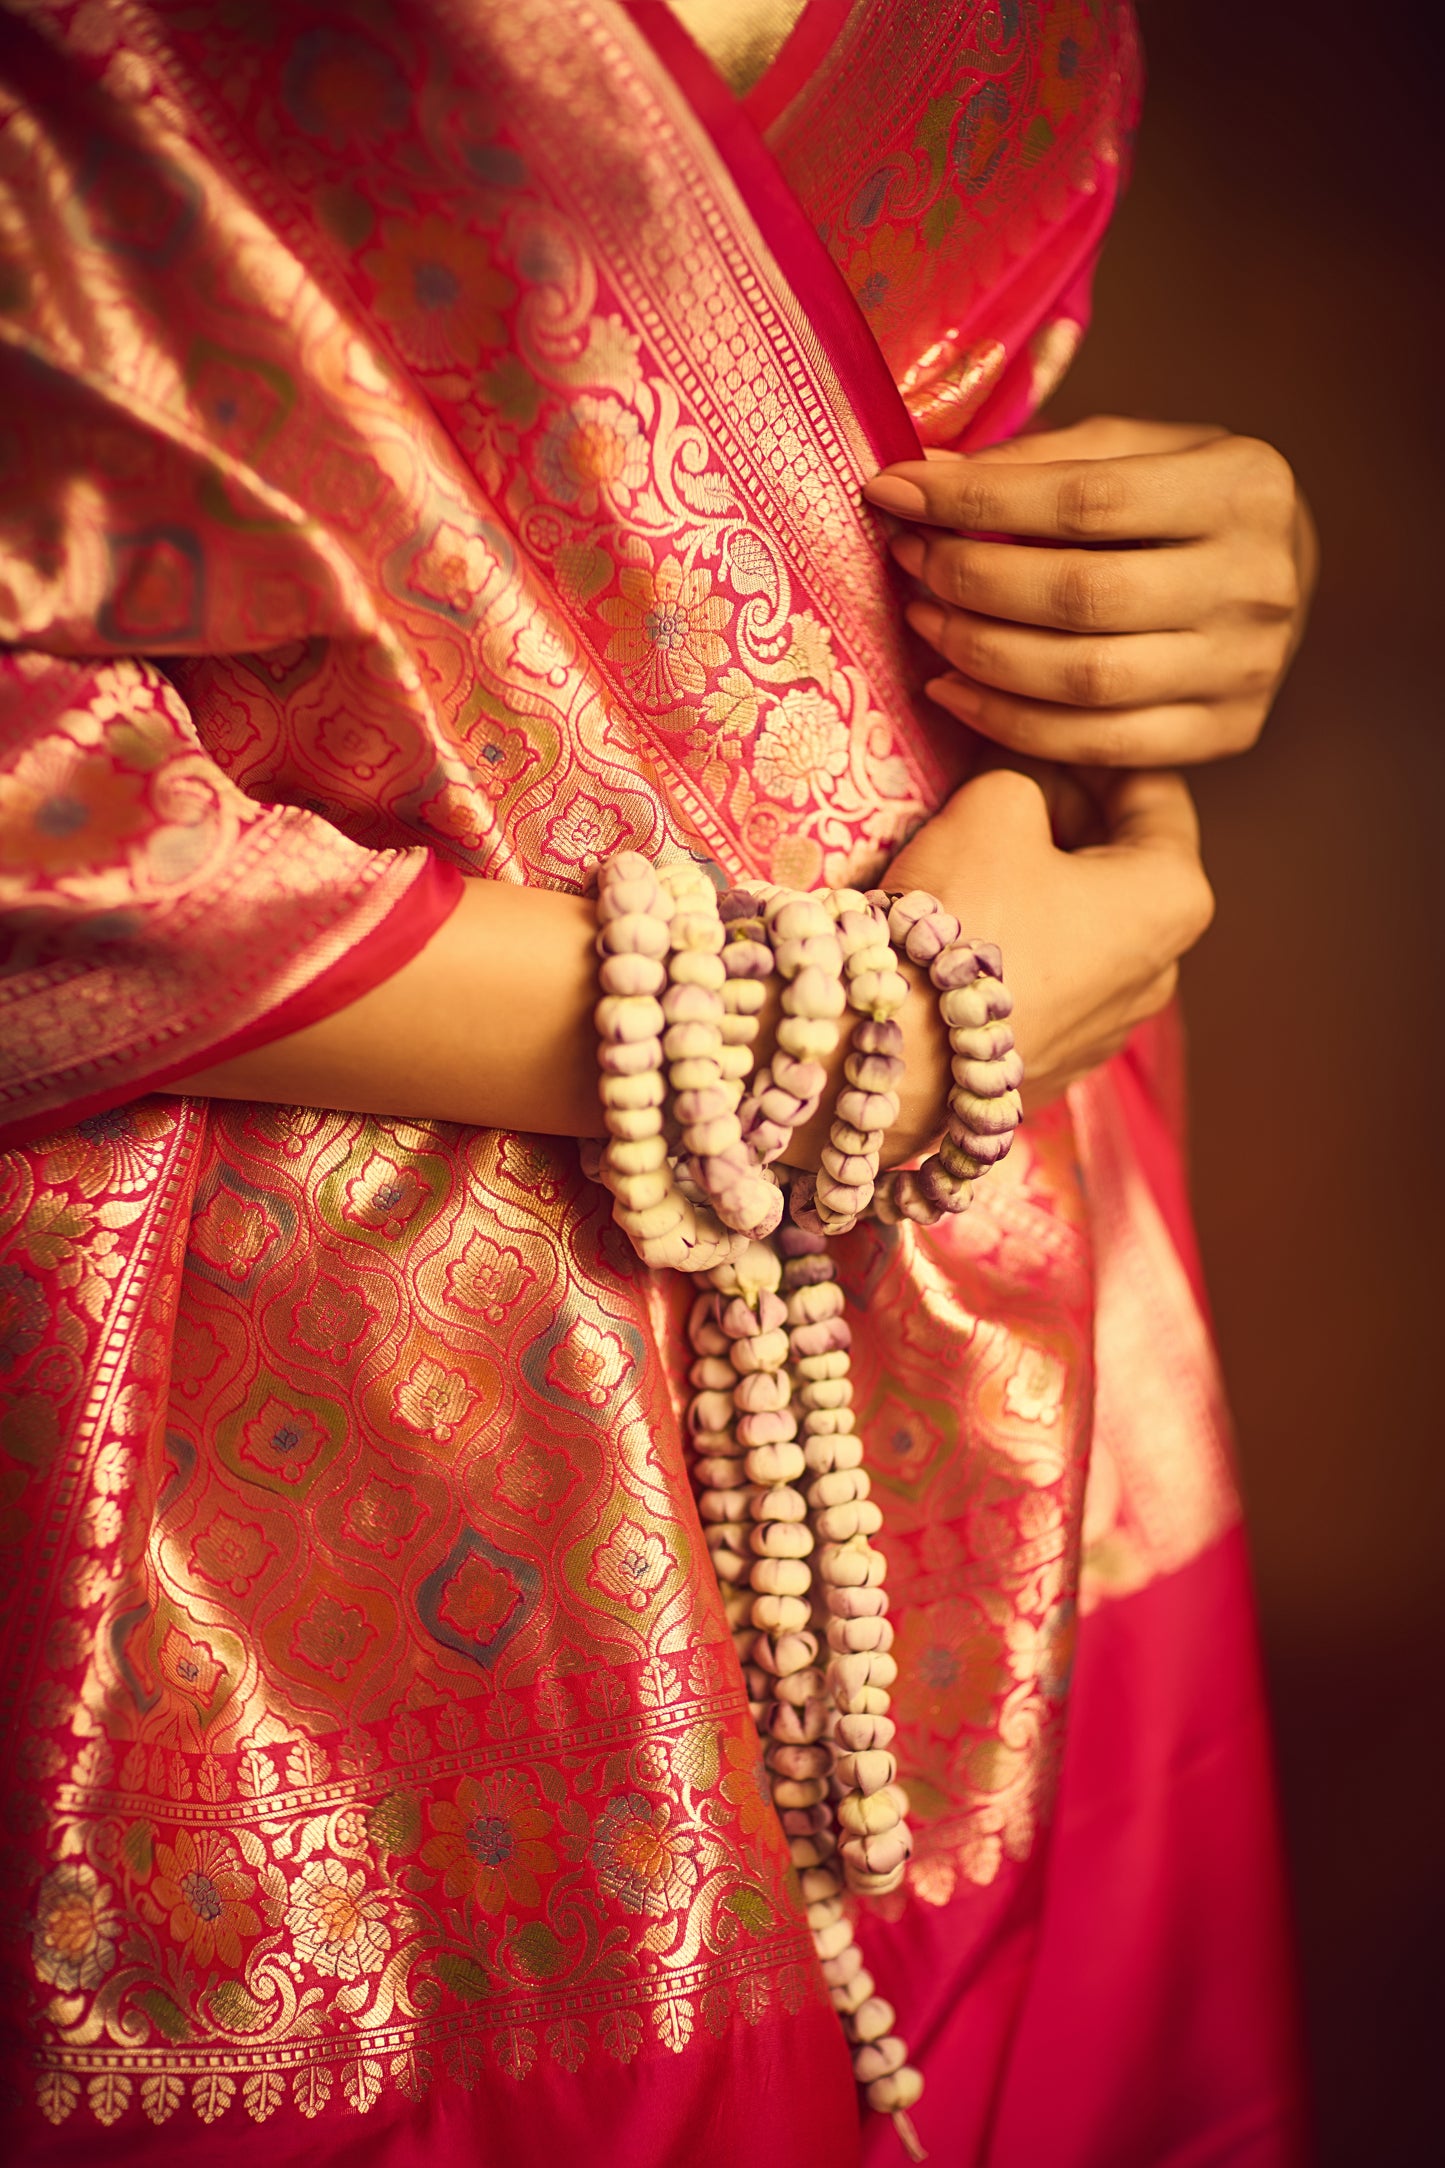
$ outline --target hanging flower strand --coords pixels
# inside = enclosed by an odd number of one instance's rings
[[[976,1181],[1007,1152],[1020,1115],[1021,1071],[997,949],[963,937],[959,921],[927,893],[718,891],[693,862],[658,870],[631,851],[605,862],[598,883],[599,1086],[608,1143],[583,1155],[643,1262],[706,1278],[687,1324],[693,1353],[688,1421],[699,1512],[823,1977],[850,2044],[855,2075],[871,2107],[891,2116],[909,2158],[925,2158],[909,2115],[924,2086],[857,1946],[849,1898],[881,1896],[901,1886],[912,1847],[888,1707],[897,1675],[880,1527],[853,1408],[849,1324],[828,1241],[867,1216],[928,1226],[967,1207]],[[898,954],[927,970],[949,1035],[953,1077],[944,1139],[920,1168],[878,1172],[884,1139],[898,1116],[904,1042],[899,1018],[910,991]],[[850,1043],[818,1175],[792,1173],[786,1197],[779,1176],[794,1133],[817,1115],[848,1010]],[[754,1075],[754,1053],[770,980],[777,979],[782,1010],[770,1063]]]

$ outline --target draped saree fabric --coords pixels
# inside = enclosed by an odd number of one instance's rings
[[[443,921],[465,874],[575,888],[620,847],[803,886],[868,879],[966,770],[957,730],[925,702],[883,541],[858,486],[885,459],[1002,436],[1026,420],[1075,347],[1137,93],[1132,18],[1114,3],[808,6],[741,102],[663,8],[590,0],[196,7],[178,0],[12,0],[0,14],[0,910],[0,1539],[6,1544],[6,2152],[24,2162],[459,2162],[896,2159],[890,2125],[861,2127],[844,2045],[816,1969],[687,1480],[683,1285],[642,1271],[565,1141],[166,1094],[189,1069],[322,1016],[397,969]],[[1182,1201],[1166,1031],[1038,1117],[958,1226],[861,1230],[839,1247],[898,1627],[900,1751],[920,1840],[906,1893],[869,1913],[863,1939],[929,2079],[917,2123],[935,2161],[1096,2168],[1295,2158],[1289,2020],[1265,1750],[1225,1424]]]

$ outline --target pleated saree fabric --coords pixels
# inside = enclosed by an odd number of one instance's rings
[[[898,2157],[888,2123],[861,2124],[843,2042],[816,1969],[688,1483],[684,1286],[641,1270],[567,1142],[331,1111],[210,1103],[164,1090],[191,1069],[325,1015],[399,968],[443,921],[467,875],[577,889],[621,847],[802,886],[864,881],[964,772],[959,734],[926,700],[882,535],[858,489],[883,460],[1018,428],[1074,351],[1138,93],[1133,19],[1111,0],[991,6],[891,0],[797,10],[770,69],[739,99],[665,8],[586,0],[356,0],[350,5],[14,0],[0,12],[0,1110],[0,1538],[4,1543],[6,2157],[29,2163],[655,2164],[732,2159],[802,2168]],[[916,2122],[935,2162],[1098,2168],[1294,2158],[1291,2030],[1264,1735],[1227,1433],[1182,1200],[1169,1034],[1157,1031],[1037,1120],[958,1226],[861,1230],[839,1247],[898,1628],[900,1751],[920,1840],[907,1893],[869,1912],[862,1938],[929,2079]]]

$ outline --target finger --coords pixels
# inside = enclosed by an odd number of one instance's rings
[[[1242,668],[1237,649],[1202,632],[1139,633],[1088,637],[986,617],[920,599],[905,611],[910,625],[967,680],[1034,700],[1081,708],[1135,707],[1167,702],[1209,700],[1236,692]]]
[[[1214,914],[1214,898],[1200,858],[1198,821],[1192,798],[1181,777],[1168,770],[1138,770],[1119,775],[1105,794],[1105,812],[1110,841],[1075,854],[1070,864],[1113,886],[1115,907],[1133,930],[1141,963],[1153,958],[1154,970],[1140,970],[1135,983],[1142,984],[1167,969],[1204,934]]]
[[[1129,849],[1162,848],[1197,857],[1199,846],[1199,822],[1193,797],[1182,776],[1167,767],[1136,770],[1110,778],[1103,789],[1102,808],[1109,831],[1111,846]]]
[[[1100,710],[1042,702],[999,691],[954,675],[929,680],[925,689],[931,698],[971,729],[1014,752],[1034,759],[1089,763],[1113,769],[1168,764],[1192,765],[1238,749],[1227,741],[1220,719],[1221,711],[1207,701]]]
[[[1233,462],[1212,455],[1216,439],[1190,449],[1106,459],[1088,458],[1050,461],[961,459],[955,462],[904,461],[867,484],[863,493],[877,509],[962,533],[1014,535],[1079,542],[1122,540],[1193,540],[1217,531],[1230,517]]]
[[[1015,437],[966,455],[981,463],[1029,462],[1035,464],[1077,459],[1120,458],[1142,453],[1159,454],[1193,449],[1229,434],[1221,425],[1166,423],[1113,416],[1093,416],[1062,427],[1026,431]]]
[[[895,559],[939,600],[984,616],[1078,633],[1180,631],[1194,628],[1224,600],[1225,572],[1220,552],[1203,546],[1129,551],[1030,548],[1008,543],[906,533],[890,544]]]
[[[1080,1031],[1080,1043],[1060,1066],[1051,1066],[1042,1073],[1026,1071],[1020,1091],[1025,1115],[1033,1113],[1124,1050],[1135,1029],[1167,1007],[1177,991],[1180,969],[1172,962],[1162,971],[1148,977],[1131,992],[1113,1000]]]

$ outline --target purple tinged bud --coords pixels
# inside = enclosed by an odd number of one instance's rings
[[[850,1085],[860,1090],[871,1093],[892,1092],[904,1074],[905,1064],[897,1057],[892,1055],[851,1052],[845,1062],[845,1074]]]
[[[979,960],[981,969],[989,976],[997,980],[1002,980],[1002,960],[1000,948],[995,944],[985,941],[975,941],[970,944]]]
[[[888,1127],[896,1117],[898,1109],[895,1095],[861,1090],[851,1085],[838,1094],[837,1117],[863,1132]]]
[[[946,1213],[956,1215],[967,1209],[972,1201],[972,1185],[968,1182],[953,1179],[935,1158],[924,1164],[918,1171],[920,1193]]]
[[[833,1317],[818,1322],[795,1327],[790,1334],[790,1346],[795,1357],[829,1354],[850,1348],[852,1343],[851,1328],[844,1317]]]
[[[945,949],[930,965],[930,974],[933,985],[940,992],[952,991],[972,983],[981,973],[981,966],[974,948],[968,944],[959,944]]]
[[[791,1092],[806,1105],[814,1105],[827,1084],[827,1072],[821,1063],[792,1056],[780,1049],[774,1056],[772,1063],[773,1080],[783,1088]]]
[[[936,1224],[942,1208],[934,1204],[922,1193],[914,1171],[906,1171],[896,1179],[894,1194],[894,1204],[899,1217],[924,1226]]]
[[[783,1125],[760,1118],[747,1133],[747,1141],[759,1162],[770,1163],[787,1148],[792,1136],[792,1125]]]
[[[790,1260],[826,1256],[826,1239],[816,1232],[786,1222],[779,1232],[778,1245],[781,1254]],[[831,1279],[834,1275],[831,1267],[825,1272],[819,1272],[816,1276],[820,1279]],[[795,1201],[802,1187],[802,1177],[792,1186]],[[801,1281],[791,1284],[813,1284]]]
[[[1017,1125],[1021,1111],[1017,1093],[1009,1090],[992,1097],[982,1097],[956,1084],[950,1091],[948,1101],[950,1116],[975,1131],[987,1134],[1011,1133]]]
[[[721,1301],[715,1291],[696,1296],[689,1310],[689,1332],[705,1326],[716,1325]]]
[[[815,1176],[811,1173],[801,1173],[795,1177],[790,1186],[789,1199],[789,1211],[793,1224],[799,1231],[825,1239],[826,1232],[817,1216],[814,1200],[815,1192]]]
[[[871,1179],[853,1184],[833,1180],[826,1187],[821,1184],[818,1192],[820,1203],[832,1214],[838,1217],[855,1217],[865,1209],[874,1192],[874,1183]]]
[[[876,1171],[870,1161],[862,1155],[843,1153],[830,1143],[823,1148],[821,1156],[822,1166],[833,1179],[834,1183],[854,1187],[866,1184],[871,1187]]]
[[[1013,1130],[992,1134],[985,1134],[966,1127],[957,1121],[950,1120],[949,1133],[957,1144],[973,1159],[983,1165],[995,1164],[1007,1155],[1013,1140]]]
[[[954,1056],[952,1063],[952,1072],[958,1086],[980,1098],[994,1098],[1003,1096],[1019,1082],[1019,1074],[1009,1074],[1007,1059],[987,1061]],[[1013,1056],[1016,1070],[1021,1071],[1022,1064]]]
[[[759,1296],[758,1314],[761,1330],[765,1332],[779,1329],[786,1323],[787,1307],[785,1302],[776,1292],[766,1291]]]
[[[914,1189],[926,1200],[942,1209],[946,1209],[949,1193],[939,1180],[931,1161],[925,1161],[920,1167],[912,1171],[911,1178]]]
[[[888,909],[888,928],[890,939],[896,947],[903,947],[908,934],[916,923],[942,911],[942,907],[932,895],[922,890],[912,890],[890,902]]]
[[[734,1297],[722,1307],[719,1320],[725,1333],[733,1340],[748,1339],[780,1328],[786,1321],[786,1304],[778,1295],[764,1290],[759,1296],[756,1311],[741,1297]]]
[[[905,1048],[902,1029],[895,1019],[862,1018],[854,1028],[853,1045],[860,1054],[901,1057]]]
[[[762,980],[770,977],[773,961],[770,949],[759,941],[738,939],[728,942],[722,952],[722,961],[727,978]]]
[[[763,1115],[771,1122],[795,1126],[803,1111],[804,1102],[790,1092],[784,1091],[779,1085],[773,1084],[763,1089],[758,1096],[757,1103]]]
[[[974,1181],[982,1170],[979,1162],[972,1157],[951,1132],[946,1133],[940,1144],[938,1156],[940,1163],[946,1172],[957,1181]]]
[[[679,1124],[691,1124],[720,1117],[730,1111],[729,1096],[723,1086],[716,1085],[685,1090],[675,1095],[673,1111]]]
[[[760,1192],[754,1184],[733,1189],[715,1188],[709,1192],[714,1209],[727,1226],[753,1240],[764,1241],[777,1227],[784,1201],[781,1192],[769,1186],[766,1192]]]
[[[919,920],[909,929],[904,945],[910,959],[920,964],[929,964],[958,939],[961,928],[957,919],[951,913],[938,909]]]

